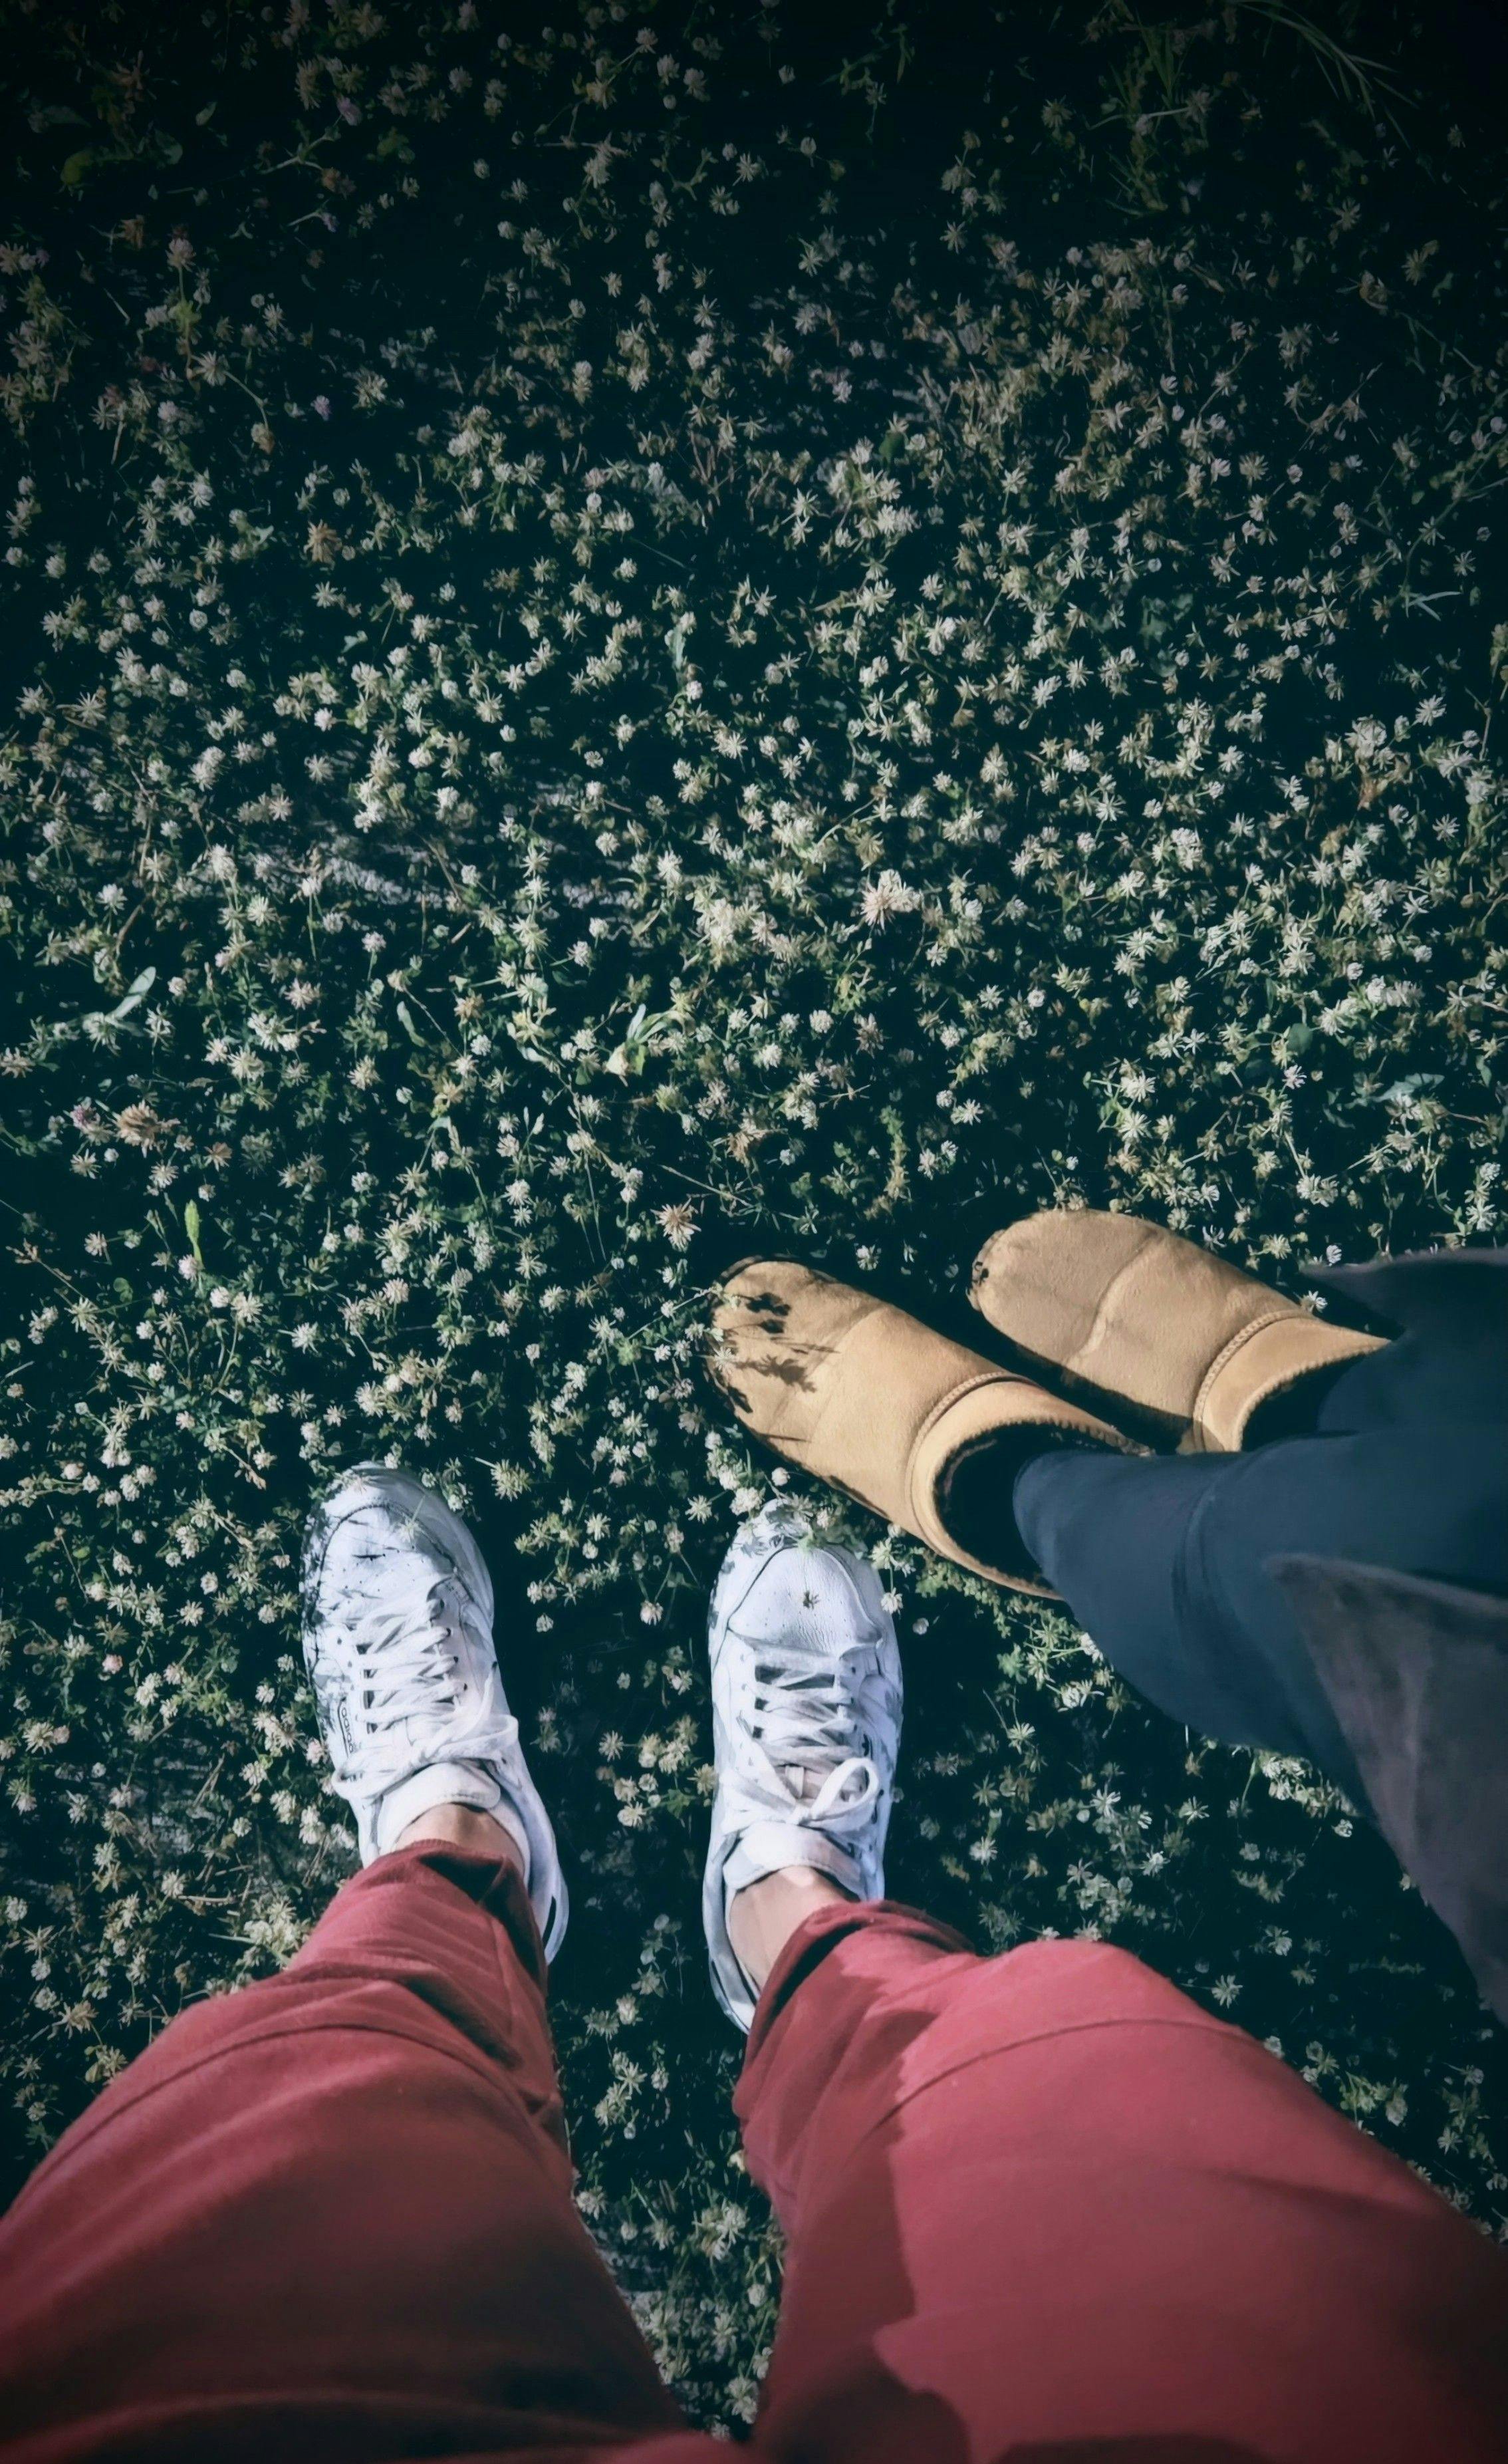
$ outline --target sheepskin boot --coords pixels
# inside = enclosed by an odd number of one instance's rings
[[[1050,1596],[1016,1532],[1010,1499],[1016,1472],[1034,1452],[1064,1445],[1137,1453],[1123,1434],[1032,1381],[957,1345],[891,1305],[792,1261],[752,1261],[735,1267],[724,1282],[715,1310],[710,1370],[742,1423],[787,1462],[829,1484],[919,1538],[940,1554],[998,1585]]]
[[[1133,1216],[1087,1210],[1048,1210],[994,1234],[974,1261],[971,1298],[989,1323],[1053,1383],[1142,1434],[1189,1453],[1232,1452],[1310,1425],[1320,1394],[1344,1364],[1377,1346],[1380,1338],[1333,1327],[1193,1243]]]

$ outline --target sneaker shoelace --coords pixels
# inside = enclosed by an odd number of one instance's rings
[[[368,1739],[362,1772],[370,1785],[406,1777],[428,1744],[437,1761],[497,1761],[510,1753],[519,1736],[516,1719],[499,1710],[496,1665],[490,1665],[480,1703],[464,1728],[457,1728],[452,1713],[460,1696],[461,1649],[467,1623],[464,1602],[448,1599],[447,1582],[418,1579],[404,1590],[384,1589],[369,1607],[347,1620],[360,1679],[360,1716]]]
[[[754,1669],[754,1709],[759,1725],[746,1724],[789,1793],[796,1820],[841,1834],[863,1829],[883,1785],[872,1758],[863,1750],[865,1727],[862,1696],[864,1679],[879,1675],[877,1656],[871,1651],[849,1650],[834,1664],[817,1668],[798,1650],[782,1656],[777,1645],[762,1645]],[[792,1770],[821,1776],[816,1794],[809,1798],[800,1796],[786,1775]]]

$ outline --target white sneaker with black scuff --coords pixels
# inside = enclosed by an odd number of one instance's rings
[[[404,1472],[363,1463],[342,1477],[313,1512],[306,1533],[302,1573],[303,1646],[336,1789],[356,1814],[362,1864],[385,1854],[415,1818],[442,1802],[471,1806],[492,1815],[516,1840],[547,1958],[554,1959],[564,1934],[569,1905],[552,1826],[530,1774],[505,1694],[492,1638],[493,1594],[488,1571],[470,1529],[434,1491]]]
[[[844,1548],[817,1545],[805,1517],[789,1502],[776,1499],[743,1527],[724,1560],[711,1601],[710,1630],[716,1785],[704,1888],[704,1916],[714,1991],[731,2019],[747,2032],[757,1997],[730,1942],[727,1912],[733,1896],[750,1883],[794,1864],[816,1867],[860,1901],[884,1897],[884,1858],[902,1719],[902,1676],[894,1629],[873,1567]]]

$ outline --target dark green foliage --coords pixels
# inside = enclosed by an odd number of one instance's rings
[[[22,11],[13,219],[1,255],[11,461],[8,638],[21,671],[0,740],[4,1259],[5,2051],[18,2171],[175,2008],[285,1958],[349,1859],[342,1808],[323,1794],[294,1628],[296,1538],[313,1488],[358,1455],[399,1456],[477,1517],[498,1571],[504,1665],[568,1854],[576,1910],[557,2007],[585,2206],[698,2416],[745,2419],[773,2317],[777,2259],[727,2113],[737,2050],[706,1991],[696,1896],[708,1789],[703,1607],[732,1522],[768,1481],[701,1380],[707,1280],[730,1255],[793,1247],[957,1317],[974,1235],[1025,1209],[1078,1199],[1147,1211],[1301,1292],[1307,1258],[1502,1233],[1503,770],[1487,739],[1503,670],[1501,158],[1394,72],[1325,75],[1312,28],[1252,5],[1188,28],[1010,8],[961,45],[922,12],[805,46],[785,10],[560,8],[554,32],[498,39],[491,10],[234,5],[170,41],[121,10]],[[995,1947],[1048,1929],[1112,1933],[1258,2034],[1496,2230],[1503,2219],[1502,2056],[1455,1954],[1368,1834],[1301,1769],[1200,1746],[1130,1701],[1063,1617],[991,1595],[869,1528],[896,1592],[912,1691],[891,1881]]]

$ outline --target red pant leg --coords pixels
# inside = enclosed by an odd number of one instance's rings
[[[1508,2260],[1454,2211],[1241,2032],[1213,2019],[1126,1952],[1082,1942],[1045,1942],[982,1960],[931,1921],[885,1904],[813,1918],[790,1945],[759,2005],[738,2100],[751,2171],[771,2194],[789,2240],[782,2315],[756,2437],[761,2453],[836,2464],[992,2464],[998,2458],[1262,2458],[1291,2464],[1475,2464],[1508,2455]]]
[[[544,2006],[542,1958],[526,1897],[509,1865],[424,1847],[383,1859],[348,1883],[283,1975],[188,2011],[103,2094],[45,2162],[0,2227],[0,2422],[14,2464],[153,2458],[153,2464],[301,2464],[521,2451],[553,2455],[684,2425],[575,2210]]]

